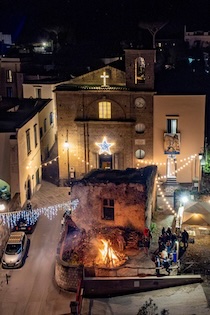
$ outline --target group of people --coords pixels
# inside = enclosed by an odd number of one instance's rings
[[[159,237],[158,242],[158,250],[155,257],[156,269],[156,274],[159,275],[160,273],[160,269],[164,267],[168,274],[169,275],[170,273],[170,268],[172,264],[172,262],[176,262],[177,260],[177,246],[176,248],[177,235],[174,233],[172,233],[172,228],[170,227],[169,226],[166,230],[164,226],[162,229],[162,233]]]
[[[172,232],[172,228],[170,227],[169,226],[166,230],[164,226],[162,229],[162,233],[159,237],[158,242],[158,250],[155,257],[156,268],[156,272],[158,276],[160,274],[160,270],[161,268],[165,268],[168,273],[169,276],[170,273],[170,266],[171,268],[173,262],[177,263],[178,259],[182,256],[188,246],[189,236],[188,231],[184,230],[177,235],[177,234]]]

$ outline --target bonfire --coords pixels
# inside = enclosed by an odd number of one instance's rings
[[[126,260],[126,256],[123,253],[119,252],[112,247],[111,242],[110,240],[100,239],[98,246],[98,255],[95,260],[96,265],[103,267],[110,268],[121,266]]]

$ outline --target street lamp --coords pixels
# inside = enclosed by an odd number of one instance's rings
[[[183,216],[184,210],[185,204],[186,204],[188,200],[187,196],[182,196],[180,200],[180,204],[178,212],[179,222],[179,227],[181,231]]]
[[[199,173],[199,190],[201,190],[201,186],[203,174],[203,169],[205,165],[205,158],[203,153],[199,153],[199,159],[200,163],[199,168],[200,172]]]
[[[64,147],[67,151],[67,165],[68,179],[70,178],[70,171],[69,156],[69,148],[70,146],[68,140],[68,129],[67,131],[67,135],[65,143],[64,142]]]
[[[0,204],[0,211],[5,211],[6,208],[4,204]]]
[[[178,209],[178,213],[177,218],[176,228],[180,231],[181,231],[181,229],[183,218],[184,209],[186,202],[187,204],[188,198],[187,196],[182,196],[180,199],[180,205]]]

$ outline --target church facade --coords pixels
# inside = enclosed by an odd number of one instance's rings
[[[84,174],[95,168],[124,169],[137,166],[138,159],[141,158],[145,150],[140,149],[143,145],[147,152],[147,156],[152,159],[153,138],[152,134],[153,126],[153,107],[154,69],[153,65],[154,61],[154,51],[130,51],[126,53],[125,60],[127,71],[122,71],[110,65],[71,80],[69,84],[57,86],[56,93],[58,132],[59,168],[60,180],[68,178],[79,178]],[[142,58],[142,65],[137,64]],[[148,126],[144,130],[144,124]],[[69,147],[64,146],[68,143]]]
[[[93,169],[113,169],[124,170],[128,168],[138,168],[150,164],[158,164],[162,175],[174,178],[180,175],[176,173],[177,165],[185,158],[199,152],[204,142],[205,96],[190,97],[179,98],[179,96],[168,97],[160,96],[154,91],[154,66],[155,52],[151,50],[125,50],[125,60],[108,65],[75,78],[64,84],[58,85],[55,90],[56,96],[58,133],[59,175],[60,185],[64,185],[68,181],[79,179]],[[198,166],[198,161],[193,160],[194,166],[190,165],[190,171],[179,179],[184,182],[191,182],[198,170],[194,171]],[[189,129],[190,116],[196,119],[197,130]],[[196,140],[192,142],[188,141],[191,137]],[[171,148],[172,141],[175,146]],[[188,115],[190,110],[192,116]],[[122,62],[124,66],[122,71]]]

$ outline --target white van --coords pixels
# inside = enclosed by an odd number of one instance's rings
[[[2,258],[2,267],[5,268],[17,268],[22,266],[26,251],[27,247],[27,237],[25,233],[26,232],[12,232],[7,242]]]

